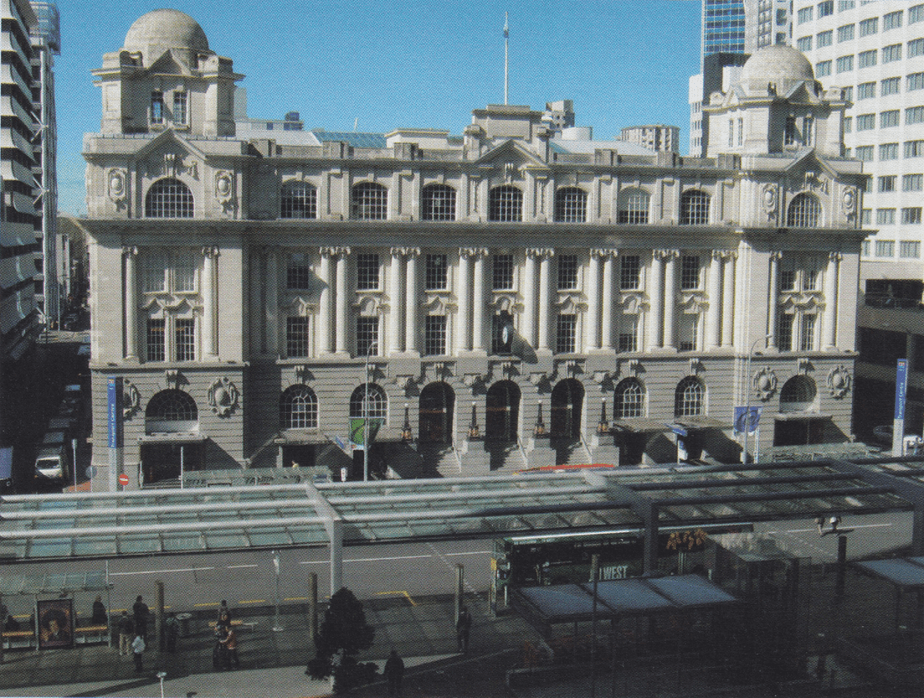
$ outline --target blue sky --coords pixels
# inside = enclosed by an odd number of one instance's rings
[[[166,6],[189,13],[203,27],[213,51],[233,59],[235,70],[245,75],[250,117],[282,118],[287,111],[299,111],[308,129],[353,130],[383,132],[402,127],[442,128],[459,135],[476,108],[503,102],[503,10],[510,13],[510,103],[542,108],[549,101],[573,98],[578,125],[593,126],[596,139],[612,138],[625,125],[662,122],[680,126],[684,151],[688,130],[687,84],[689,76],[699,71],[701,1],[693,0],[509,0],[505,5],[491,0],[288,0],[254,4],[212,0],[130,0],[97,2],[90,17],[82,0],[57,0],[61,15],[62,51],[56,62],[60,211],[85,214],[82,133],[99,131],[101,98],[89,72],[101,65],[103,53],[121,49],[127,30],[139,15]]]

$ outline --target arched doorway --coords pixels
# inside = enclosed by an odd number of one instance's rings
[[[557,383],[551,393],[551,421],[550,430],[553,438],[579,439],[581,427],[582,408],[584,396],[584,390],[580,382],[575,379],[566,379]]]
[[[817,388],[813,379],[804,375],[797,375],[787,380],[780,390],[780,415],[777,419],[774,430],[774,446],[790,446],[823,443],[825,421],[817,413]]]
[[[435,382],[427,385],[421,392],[419,400],[419,438],[421,442],[447,444],[452,443],[452,432],[454,401],[454,391],[446,382]]]
[[[486,425],[485,436],[487,440],[512,442],[517,440],[518,428],[518,414],[521,394],[520,390],[514,382],[507,380],[496,382],[489,390],[486,397]]]
[[[185,471],[201,470],[204,466],[205,446],[198,434],[198,410],[195,401],[189,394],[177,389],[168,389],[155,394],[149,402],[145,411],[145,428],[146,438],[141,449],[142,473],[142,483],[146,485],[180,479]]]

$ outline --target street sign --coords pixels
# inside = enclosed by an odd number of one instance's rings
[[[118,480],[119,484],[123,486],[127,486],[128,485],[130,480],[128,475],[123,473],[118,476]]]
[[[688,432],[686,428],[682,425],[674,423],[665,424],[671,431],[679,436],[688,436]]]
[[[898,359],[896,371],[895,404],[893,427],[892,455],[897,457],[903,455],[903,440],[905,428],[905,408],[907,389],[908,367],[908,359]]]

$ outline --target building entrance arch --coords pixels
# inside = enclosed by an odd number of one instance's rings
[[[486,427],[485,436],[487,440],[511,442],[517,440],[518,430],[518,417],[520,404],[521,392],[517,385],[509,380],[497,381],[488,391],[486,398]]]
[[[553,389],[551,396],[551,434],[553,438],[578,439],[580,436],[584,390],[582,384],[574,378],[559,381]]]
[[[449,444],[453,442],[452,431],[455,396],[453,389],[446,383],[441,381],[431,383],[424,387],[419,397],[419,437],[421,442]]]

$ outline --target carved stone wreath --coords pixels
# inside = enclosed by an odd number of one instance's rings
[[[776,186],[773,184],[765,184],[762,191],[761,202],[762,206],[765,212],[771,217],[777,212],[778,202],[778,195]]]
[[[238,390],[232,381],[228,377],[223,377],[212,384],[209,389],[208,394],[208,402],[214,412],[220,416],[228,416],[232,410],[238,404]]]
[[[123,418],[128,419],[132,417],[135,412],[139,409],[140,403],[140,394],[136,386],[127,379],[123,378],[123,404],[122,406]]]
[[[107,183],[108,191],[108,195],[111,200],[118,205],[121,205],[126,199],[127,194],[126,189],[126,181],[127,177],[125,171],[121,169],[111,169],[108,173]]]
[[[842,208],[844,212],[848,217],[852,217],[856,213],[857,197],[857,193],[855,187],[846,187],[843,192],[842,197]]]
[[[220,170],[215,174],[215,197],[226,211],[233,207],[234,199],[233,175],[230,171]]]
[[[752,381],[753,387],[759,398],[763,401],[767,401],[775,394],[777,387],[777,378],[774,371],[769,365],[757,371],[753,376]]]
[[[852,377],[848,369],[844,366],[840,365],[829,372],[827,376],[826,383],[831,395],[836,398],[842,398],[849,392],[852,384]]]

